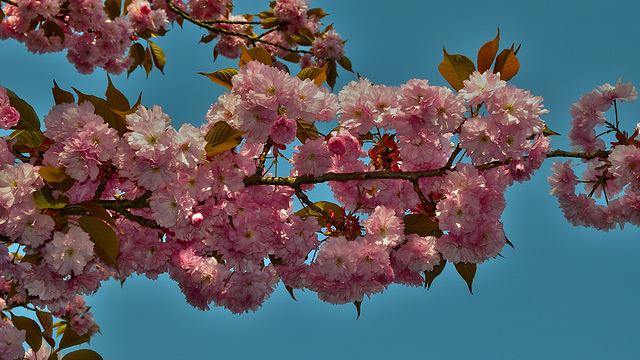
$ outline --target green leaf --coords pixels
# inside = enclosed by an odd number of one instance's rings
[[[309,79],[313,81],[316,86],[320,87],[324,82],[328,78],[326,73],[328,64],[324,64],[326,65],[321,68],[313,67],[308,67],[301,70],[296,76],[302,80]]]
[[[479,50],[477,58],[478,72],[483,73],[490,68],[495,58],[499,48],[500,31],[498,27],[498,32],[496,37],[492,40],[484,44]]]
[[[327,78],[326,81],[328,86],[333,90],[334,87],[338,76],[336,64],[336,60],[331,60],[326,63],[327,69],[326,74]]]
[[[40,265],[43,259],[44,258],[40,255],[36,254],[25,254],[20,261],[20,262],[25,263],[31,263],[36,265]]]
[[[104,11],[108,16],[110,20],[114,20],[116,18],[120,16],[121,12],[122,5],[121,0],[106,0],[104,4]]]
[[[36,309],[36,314],[43,328],[45,333],[49,335],[52,335],[53,329],[53,318],[51,313],[49,312],[43,311]]]
[[[37,115],[33,107],[16,95],[15,93],[8,89],[6,89],[7,95],[10,101],[10,106],[14,107],[20,114],[19,122],[17,126],[23,129],[29,130],[35,133],[43,133],[40,129],[41,124]]]
[[[234,148],[240,144],[243,140],[242,135],[243,132],[236,130],[226,123],[221,121],[214,124],[211,130],[206,134],[204,138],[207,142],[205,148],[207,156],[223,152]]]
[[[289,52],[287,55],[282,58],[283,60],[294,63],[299,63],[299,62],[301,58],[300,54],[295,52]]]
[[[64,167],[56,167],[48,165],[46,166],[42,166],[38,171],[39,175],[50,185],[55,188],[63,192],[67,191],[72,187],[75,182],[75,180],[69,177],[66,173]]]
[[[122,16],[126,16],[128,13],[128,6],[135,0],[125,0],[124,3]]]
[[[312,15],[316,16],[316,18],[321,19],[325,17],[330,14],[325,13],[323,9],[321,8],[313,8],[308,10],[307,11],[307,16],[311,16]]]
[[[361,301],[354,301],[354,304],[356,308],[357,312],[357,316],[356,320],[359,319],[361,312]]]
[[[149,43],[151,51],[152,58],[155,65],[164,75],[163,70],[166,62],[166,57],[162,49],[157,45],[151,41],[149,39]]]
[[[65,355],[64,356],[64,360],[103,360],[103,359],[99,354],[92,350],[86,349],[80,349],[82,350],[77,350],[72,352]]]
[[[83,102],[88,101],[94,105],[95,113],[103,118],[104,120],[109,126],[117,131],[121,138],[127,131],[126,124],[122,118],[113,112],[111,107],[107,101],[101,98],[97,97],[93,95],[87,95],[82,93],[78,90],[72,87],[78,96],[78,103],[80,104]]]
[[[463,80],[468,79],[470,74],[475,70],[475,66],[471,60],[463,55],[457,54],[451,55],[447,53],[445,48],[443,46],[444,60],[439,64],[438,69],[441,74],[454,90],[458,91],[464,87]]]
[[[472,284],[476,271],[477,265],[472,263],[459,262],[455,264],[455,267],[460,276],[464,279],[468,286],[470,293],[473,294],[472,289]]]
[[[440,255],[441,260],[439,264],[434,266],[432,271],[424,271],[425,281],[425,289],[426,287],[428,291],[429,290],[431,285],[435,279],[435,278],[441,274],[445,267],[447,263],[448,262],[444,259],[443,259],[441,253]]]
[[[339,59],[338,60],[338,64],[344,69],[348,71],[353,73],[352,64],[349,58],[345,56],[344,56]]]
[[[430,236],[434,236],[435,231],[439,230],[438,224],[433,221],[430,217],[425,214],[409,214],[404,217],[405,230],[404,231],[405,235],[410,234],[416,234],[423,237]]]
[[[89,234],[91,239],[94,244],[94,249],[96,253],[103,262],[115,266],[117,269],[117,258],[119,251],[119,240],[113,228],[103,221],[96,217],[86,215],[81,217],[78,221],[84,230]]]
[[[314,34],[309,29],[305,28],[300,28],[298,35],[292,37],[296,43],[302,46],[312,46],[313,41],[315,38]]]
[[[197,73],[207,77],[213,82],[217,84],[221,85],[228,89],[232,89],[232,77],[238,73],[238,70],[233,68],[225,68],[227,69],[222,69],[212,73],[207,73],[201,72]]]
[[[554,131],[550,129],[545,125],[544,129],[543,130],[543,134],[544,136],[548,136],[561,135],[561,134]]]
[[[59,350],[79,345],[85,343],[90,343],[90,334],[85,334],[81,336],[79,335],[73,330],[69,326],[65,326],[63,335],[60,341],[58,349]]]
[[[42,26],[43,31],[44,29],[44,35],[49,38],[52,37],[56,36],[60,38],[60,43],[63,44],[65,39],[65,34],[61,27],[54,21],[46,21]]]
[[[93,201],[85,201],[80,203],[72,205],[77,206],[83,208],[88,211],[94,216],[104,221],[113,227],[117,229],[117,225],[115,221],[107,210]]]
[[[269,29],[277,26],[281,23],[279,19],[276,17],[275,16],[271,17],[263,18],[260,23],[261,23],[263,29]]]
[[[116,89],[111,80],[109,75],[107,73],[108,80],[108,84],[107,89],[105,94],[106,100],[108,104],[112,110],[127,111],[131,109],[128,99],[118,90]]]
[[[494,67],[494,73],[500,73],[500,79],[506,81],[510,80],[512,78],[518,73],[520,65],[516,55],[517,49],[515,53],[513,49],[515,44],[513,44],[510,49],[505,49],[497,56],[496,61]]]
[[[247,63],[256,60],[266,65],[273,66],[273,63],[270,55],[267,50],[261,47],[256,47],[248,49],[242,44],[242,54],[239,61],[239,67],[243,66]]]
[[[55,80],[54,81],[54,86],[52,90],[53,95],[55,104],[58,105],[64,103],[75,103],[75,99],[72,93],[67,91],[65,91],[59,88]]]
[[[315,123],[300,119],[296,119],[297,127],[296,137],[300,142],[304,144],[304,142],[308,139],[314,140],[320,137],[320,133],[315,125]]]
[[[127,71],[127,77],[138,67],[142,65],[143,61],[145,58],[145,50],[141,43],[133,43],[128,52],[128,56],[134,59],[132,64]],[[126,5],[125,8],[126,10]]]
[[[28,345],[32,348],[34,352],[37,352],[40,348],[42,344],[42,338],[41,329],[37,323],[33,320],[29,318],[21,316],[13,316],[12,314],[11,320],[16,328],[20,330],[26,330],[26,341]]]
[[[325,227],[327,223],[322,213],[318,212],[309,206],[305,206],[304,208],[294,213],[298,216],[305,221],[309,217],[315,217],[318,221],[319,225]],[[325,201],[319,201],[314,203],[314,205],[323,211],[328,214],[329,210],[336,214],[341,214],[343,208],[339,205],[331,202]]]
[[[70,199],[66,196],[61,196],[58,198],[54,198],[52,195],[52,189],[47,187],[39,190],[35,190],[32,195],[34,202],[38,209],[59,209],[64,208],[68,203]]]

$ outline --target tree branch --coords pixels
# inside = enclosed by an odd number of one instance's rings
[[[185,11],[181,9],[176,6],[169,0],[165,0],[170,10],[181,16],[188,21],[200,27],[208,30],[215,33],[239,37],[247,39],[253,43],[257,42],[262,43],[269,45],[291,52],[301,53],[305,54],[312,52],[307,50],[294,49],[283,46],[269,41],[263,40],[247,34],[235,32],[211,26],[209,21],[204,21],[196,19],[192,17]]]
[[[600,150],[592,152],[584,152],[586,153],[578,152],[571,152],[560,150],[553,150],[547,154],[547,158],[556,157],[570,157],[586,159],[601,158],[607,158],[612,151],[610,149],[609,151],[605,150]]]
[[[0,0],[0,2],[5,2],[9,4],[17,7],[18,5],[18,4],[10,0]]]

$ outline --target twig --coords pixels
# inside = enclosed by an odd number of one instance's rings
[[[188,21],[198,26],[216,33],[239,37],[248,39],[252,42],[258,42],[273,46],[290,52],[302,53],[305,54],[312,52],[307,50],[294,49],[290,48],[268,41],[257,38],[251,35],[231,31],[215,27],[210,25],[205,21],[198,20],[192,17],[185,11],[181,9],[176,6],[169,0],[165,0],[170,10],[181,16]]]

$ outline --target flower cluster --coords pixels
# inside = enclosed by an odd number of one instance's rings
[[[620,129],[618,119],[615,124],[606,120],[604,113],[617,102],[634,102],[638,97],[638,92],[629,82],[625,83],[618,81],[615,86],[605,84],[580,97],[579,101],[571,105],[572,127],[568,135],[574,151],[594,152],[607,150],[605,142],[601,136],[597,135],[596,127],[604,125],[607,129],[615,134],[616,141],[611,143],[612,149],[607,158],[605,154],[585,160],[586,170],[578,177],[575,173],[570,160],[563,162],[555,162],[552,167],[553,175],[548,178],[551,188],[550,193],[557,197],[566,218],[573,225],[585,226],[607,231],[614,228],[618,225],[622,228],[627,223],[640,226],[640,161],[640,142],[638,127],[630,134]],[[576,187],[581,181],[584,185],[585,193],[576,194]],[[594,199],[604,197],[606,204],[600,204]]]
[[[155,63],[161,70],[165,61],[161,49],[149,41],[149,46],[146,50],[137,40],[163,36],[171,22],[178,20],[179,25],[185,18],[210,31],[209,35],[202,38],[204,43],[219,38],[214,51],[214,56],[220,55],[230,58],[238,58],[242,53],[242,47],[257,46],[265,48],[274,59],[278,57],[300,63],[301,67],[317,66],[321,67],[328,61],[339,60],[344,57],[344,43],[339,35],[330,27],[320,34],[319,29],[322,18],[327,15],[320,9],[310,9],[308,0],[273,0],[270,10],[259,15],[268,14],[265,22],[252,21],[253,16],[247,15],[242,16],[230,14],[233,7],[232,0],[172,0],[170,5],[164,0],[137,0],[126,2],[123,7],[121,1],[109,0],[21,0],[14,2],[8,1],[3,5],[0,18],[0,40],[13,39],[25,44],[29,51],[40,54],[67,50],[67,58],[80,74],[89,74],[99,67],[112,74],[119,74],[128,69],[129,73],[145,63]],[[267,31],[254,42],[254,25],[261,25]],[[298,46],[308,46],[310,50],[299,50]],[[0,119],[9,116],[0,110]],[[298,36],[298,41],[292,41],[292,36]],[[297,53],[304,53],[302,59]],[[157,58],[161,53],[162,61]],[[304,38],[299,37],[304,32]]]

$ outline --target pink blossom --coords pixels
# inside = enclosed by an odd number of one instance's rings
[[[78,227],[73,226],[69,229],[67,233],[58,232],[54,232],[53,236],[53,240],[46,245],[45,261],[62,276],[72,275],[70,274],[79,275],[83,272],[85,266],[94,256],[93,244],[90,239],[88,234]]]
[[[14,107],[8,106],[0,106],[0,129],[6,129],[4,130],[10,129],[18,124],[20,118],[20,114]]]
[[[618,182],[622,185],[631,182],[637,182],[640,177],[640,149],[638,146],[626,145],[620,145],[615,147],[609,157],[612,167],[610,171],[612,173],[617,177]]]
[[[404,232],[404,225],[402,221],[393,210],[389,209],[384,206],[377,206],[374,211],[363,223],[368,235],[367,239],[377,244],[392,248],[400,244],[404,239],[402,235]]]
[[[22,344],[25,342],[26,330],[19,330],[10,324],[0,326],[0,357],[4,359],[15,359],[22,358],[25,353],[25,351]]]
[[[554,174],[548,177],[548,180],[552,188],[549,193],[556,196],[563,194],[573,194],[575,191],[575,187],[578,183],[578,178],[571,168],[571,160],[567,160],[566,162],[554,162],[551,168],[551,170]]]
[[[327,32],[323,34],[322,38],[318,38],[314,39],[311,49],[312,49],[313,55],[319,58],[324,58],[333,59],[337,60],[343,57],[345,53],[344,48],[345,46],[340,35],[332,29]]]
[[[394,251],[394,255],[400,264],[414,272],[432,271],[434,267],[440,263],[440,256],[435,247],[436,242],[436,238],[431,236],[421,237],[415,233],[406,235],[407,242],[403,244],[398,250]]]
[[[290,118],[284,115],[280,115],[274,122],[271,127],[270,132],[271,139],[276,143],[281,144],[288,144],[294,141],[296,137],[297,128],[297,124],[296,120]]]
[[[329,150],[323,137],[320,137],[314,140],[308,138],[302,146],[295,146],[294,149],[298,151],[291,157],[290,161],[297,173],[306,175],[319,176],[327,172],[332,167],[332,162]]]
[[[463,81],[464,87],[460,92],[471,106],[475,106],[479,105],[492,95],[494,90],[506,86],[506,82],[499,79],[501,74],[497,73],[497,74],[490,70],[486,70],[482,75],[478,71],[474,71],[469,77],[469,79]]]
[[[638,97],[638,92],[634,86],[630,82],[622,83],[620,78],[614,87],[607,83],[598,87],[599,90],[602,91],[602,96],[604,100],[609,101],[619,100],[620,101],[631,102],[635,101]]]
[[[270,264],[261,270],[255,269],[252,271],[234,271],[223,293],[222,298],[215,304],[223,306],[228,309],[234,314],[238,314],[250,311],[256,311],[275,289],[279,279],[273,265]]]
[[[145,0],[134,0],[127,8],[129,20],[130,20],[133,28],[136,32],[141,32],[148,29],[155,32],[161,28],[165,28],[169,23],[165,10],[162,9],[152,10],[149,2]]]
[[[290,23],[296,26],[302,26],[306,19],[307,11],[309,7],[309,0],[276,0],[274,8],[274,14],[279,21],[285,23]]]
[[[205,148],[206,142],[200,133],[200,131],[191,124],[185,123],[180,128],[173,140],[176,147],[176,152],[175,156],[176,162],[180,165],[188,167],[194,167],[197,163],[202,161],[206,156]]]
[[[0,169],[0,206],[7,208],[11,207],[14,203],[18,203],[22,202],[24,197],[31,197],[32,192],[43,185],[42,179],[38,176],[31,165],[27,164],[19,164],[15,166],[7,164],[3,169]]]

